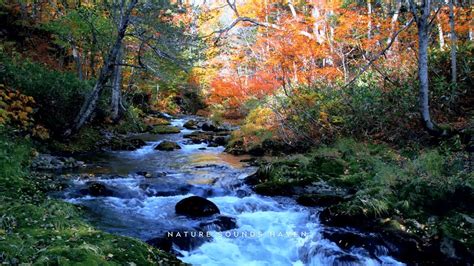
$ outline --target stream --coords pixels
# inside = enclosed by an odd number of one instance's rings
[[[405,265],[388,255],[387,249],[382,246],[370,251],[363,248],[342,249],[335,243],[323,237],[323,230],[344,230],[327,228],[319,223],[318,214],[321,209],[299,206],[294,200],[284,197],[264,197],[256,194],[242,182],[249,175],[255,172],[255,167],[251,167],[242,162],[248,156],[235,156],[224,153],[224,147],[207,147],[207,144],[193,144],[182,136],[194,131],[182,128],[190,116],[172,120],[172,125],[180,127],[182,133],[161,135],[143,134],[138,136],[146,141],[146,145],[135,151],[104,152],[100,154],[79,159],[85,160],[88,166],[73,172],[69,187],[58,196],[66,201],[83,206],[87,211],[90,222],[99,229],[112,233],[137,238],[144,241],[158,237],[173,230],[185,228],[196,228],[205,218],[195,219],[175,214],[175,206],[178,201],[193,195],[204,197],[216,204],[222,215],[235,218],[238,228],[220,232],[211,229],[209,233],[213,238],[192,250],[181,250],[175,247],[178,258],[184,262],[196,265]],[[90,181],[100,182],[114,193],[108,196],[92,196],[81,193]],[[174,151],[158,151],[153,148],[163,140],[176,141],[182,148]]]

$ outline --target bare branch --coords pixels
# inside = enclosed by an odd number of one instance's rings
[[[230,25],[220,30],[214,32],[207,36],[215,35],[213,34],[219,34],[214,43],[217,44],[224,34],[231,30],[233,28],[238,24],[241,22],[247,22],[252,24],[256,26],[264,27],[282,31],[284,28],[278,25],[266,22],[257,21],[257,20],[247,17],[239,17],[233,21]],[[298,31],[299,34],[307,37],[310,39],[314,39],[314,35],[310,33],[305,31]]]
[[[349,86],[350,85],[362,75],[371,65],[389,50],[392,45],[399,34],[410,26],[414,22],[414,18],[413,18],[402,28],[396,32],[394,32],[390,39],[390,41],[385,48],[376,55],[376,56],[369,60],[369,62],[352,78],[349,82],[344,85],[345,88]]]

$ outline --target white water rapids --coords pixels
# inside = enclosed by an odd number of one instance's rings
[[[82,175],[71,182],[71,187],[61,195],[66,201],[85,206],[90,214],[90,220],[100,229],[111,232],[147,240],[177,228],[192,227],[199,221],[175,214],[174,207],[177,202],[192,195],[203,196],[216,204],[223,215],[236,218],[238,228],[221,232],[211,231],[212,240],[191,251],[178,250],[179,258],[184,262],[195,265],[390,265],[404,265],[389,256],[382,246],[373,254],[362,248],[341,249],[337,244],[324,238],[322,232],[325,228],[319,223],[318,216],[319,209],[303,207],[295,203],[292,199],[280,197],[266,197],[257,195],[245,186],[237,186],[242,178],[256,170],[245,166],[240,162],[240,158],[223,153],[223,147],[211,148],[204,144],[189,144],[182,136],[191,130],[182,129],[180,134],[141,136],[147,141],[147,145],[135,151],[108,152],[93,158],[86,158],[92,166],[84,170],[82,174],[93,173],[92,177],[85,179]],[[116,192],[113,196],[101,197],[86,196],[77,192],[91,180],[100,182]],[[170,152],[153,150],[161,140],[177,141],[183,149]],[[186,119],[173,119],[173,124],[181,128]],[[154,178],[147,178],[135,172],[144,171],[154,174]]]

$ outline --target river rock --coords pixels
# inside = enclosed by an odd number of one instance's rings
[[[299,196],[296,201],[301,205],[306,206],[312,206],[325,207],[337,204],[342,202],[345,200],[344,197],[338,195],[324,194],[305,194],[300,196]]]
[[[211,122],[207,122],[203,124],[202,123],[201,129],[204,131],[214,131],[214,132],[218,131],[218,127],[217,127],[213,124]]]
[[[225,151],[226,152],[233,155],[242,155],[246,153],[246,150],[245,150],[243,141],[239,140],[235,141],[234,141],[228,144],[227,145]]]
[[[110,145],[111,150],[117,151],[118,150],[125,150],[130,151],[135,150],[141,147],[146,145],[146,142],[141,139],[133,138],[135,139],[128,139],[112,138],[109,145]]]
[[[194,120],[189,120],[183,124],[183,127],[187,129],[193,130],[198,128],[198,123]]]
[[[219,216],[214,219],[209,221],[203,222],[199,224],[199,228],[200,228],[204,231],[225,231],[237,228],[237,223],[235,218],[226,216]]]
[[[357,227],[361,227],[366,228],[364,227],[370,226],[374,224],[372,217],[368,217],[361,214],[357,214],[353,215],[341,213],[337,211],[334,211],[332,207],[330,207],[325,209],[321,212],[319,216],[321,223],[329,226],[346,227],[344,226]]]
[[[212,237],[206,232],[198,230],[192,228],[188,229],[182,228],[184,229],[178,229],[166,232],[162,236],[145,241],[150,245],[160,249],[167,252],[173,252],[173,246],[176,246],[179,250],[190,251],[195,249],[203,244],[212,240]]]
[[[180,201],[176,204],[175,208],[175,212],[180,215],[184,215],[194,217],[202,217],[209,216],[220,213],[220,211],[216,205],[212,202],[202,197],[196,196],[191,196]]]
[[[146,178],[150,178],[153,177],[152,173],[145,171],[137,171],[136,174],[142,176]]]
[[[180,133],[180,129],[178,127],[172,126],[159,125],[152,128],[151,133],[156,134],[175,134]]]
[[[53,156],[48,154],[41,154],[34,158],[31,165],[32,169],[43,170],[57,170],[77,168],[84,166],[84,162],[75,160],[74,158],[68,157]]]
[[[176,142],[168,141],[163,141],[155,147],[155,150],[168,151],[172,151],[177,149],[181,149],[181,148]]]
[[[184,135],[183,137],[191,140],[192,143],[196,144],[205,143],[209,143],[213,140],[214,136],[214,133],[212,132],[204,132],[196,131],[189,134]]]
[[[347,231],[342,229],[335,231],[323,231],[323,237],[335,243],[342,249],[346,251],[349,251],[354,248],[363,248],[369,252],[371,256],[375,257],[376,250],[384,247],[384,242],[380,238],[380,237],[372,234]]]
[[[80,193],[86,195],[90,195],[96,197],[102,197],[111,196],[114,194],[112,190],[108,189],[104,184],[97,182],[89,182],[87,188],[85,189],[80,190]]]
[[[227,136],[217,136],[213,138],[211,143],[208,145],[214,144],[212,145],[220,146],[224,146],[228,143],[229,137]]]
[[[254,187],[256,193],[263,195],[270,196],[291,196],[297,193],[296,189],[294,185],[289,183],[284,183],[268,181],[268,182],[263,183],[259,184]]]

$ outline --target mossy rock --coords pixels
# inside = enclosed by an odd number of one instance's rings
[[[179,128],[174,126],[169,126],[161,125],[159,126],[155,126],[151,131],[151,133],[156,134],[175,134],[180,133],[180,129]]]
[[[286,182],[273,182],[269,181],[271,182],[266,182],[255,186],[255,192],[262,195],[273,196],[290,196],[295,194],[295,190],[293,186],[293,184]]]
[[[125,150],[130,151],[135,150],[147,144],[144,141],[140,139],[129,139],[113,138],[110,142],[109,147],[110,145],[111,150]]]
[[[176,142],[168,141],[162,141],[155,149],[155,150],[168,151],[172,151],[177,149],[181,149],[181,148]]]
[[[198,123],[194,120],[189,120],[183,124],[183,127],[187,129],[197,129],[198,127]]]
[[[213,139],[215,134],[212,132],[204,132],[196,131],[189,134],[184,135],[184,138],[190,139],[194,144],[207,143],[211,142]]]
[[[344,197],[338,195],[324,194],[305,194],[300,196],[299,196],[296,201],[300,204],[304,206],[314,206],[325,207],[334,205],[340,203],[344,201]]]

